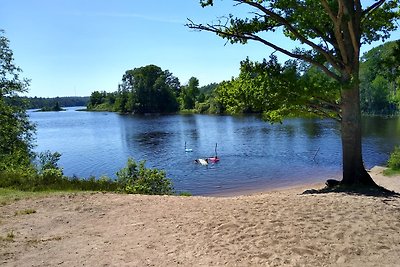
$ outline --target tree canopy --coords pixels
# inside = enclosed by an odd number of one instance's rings
[[[392,31],[397,29],[396,21],[400,16],[398,9],[398,0],[386,0],[373,1],[370,6],[363,7],[361,1],[337,0],[333,1],[323,0],[306,1],[300,0],[279,0],[275,1],[265,0],[232,0],[236,5],[249,7],[247,17],[236,17],[232,14],[220,17],[216,23],[197,24],[190,20],[187,26],[193,29],[209,31],[213,32],[233,43],[246,43],[250,40],[258,41],[288,56],[311,64],[318,67],[329,76],[343,83],[349,83],[354,66],[359,60],[360,48],[362,44],[370,43],[374,41],[387,39]],[[297,48],[291,51],[277,45],[267,33],[271,32],[275,34],[280,31],[290,40],[297,41]],[[201,0],[200,4],[204,7],[215,4],[213,0]]]
[[[322,117],[327,117],[339,120],[338,114],[340,93],[339,87],[337,82],[323,74],[319,69],[309,66],[300,66],[294,61],[288,61],[284,64],[278,63],[276,56],[271,56],[269,60],[264,60],[262,63],[252,62],[248,59],[241,62],[241,69],[239,77],[235,78],[228,82],[223,82],[216,90],[217,99],[226,109],[228,113],[262,113],[264,118],[272,122],[281,121],[284,117],[308,115],[310,113]],[[331,90],[331,88],[336,88],[336,90]]]
[[[150,65],[126,71],[122,78],[122,82],[119,86],[117,98],[124,97],[129,97],[124,101],[120,100],[120,103],[125,103],[125,107],[120,106],[119,110],[123,111],[139,113],[156,113],[173,112],[178,110],[178,105],[175,94],[180,90],[180,85],[179,80],[171,74],[168,70],[164,71],[159,67],[154,65]]]

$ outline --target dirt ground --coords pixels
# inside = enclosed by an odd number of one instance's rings
[[[96,193],[69,194],[21,200],[0,207],[0,265],[6,266],[225,266],[400,266],[400,197],[365,196],[337,193],[302,195],[303,188],[294,188],[245,196],[223,197],[192,197],[127,195]],[[385,177],[381,175],[382,168],[376,167],[370,171],[375,180],[389,189],[400,192],[400,177]]]

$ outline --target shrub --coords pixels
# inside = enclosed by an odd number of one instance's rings
[[[394,151],[390,156],[389,160],[388,161],[388,167],[394,170],[400,170],[400,147],[396,146],[398,147],[395,147]]]
[[[49,150],[42,152],[37,155],[38,160],[38,168],[39,172],[43,173],[45,170],[50,169],[59,169],[58,164],[58,162],[61,156],[62,155],[58,152],[51,153]]]
[[[39,177],[40,181],[39,182],[40,185],[47,186],[61,183],[63,179],[63,174],[61,169],[55,168],[47,168],[49,169],[44,169],[42,174]]]
[[[131,194],[137,194],[160,195],[169,195],[173,194],[173,189],[171,180],[167,178],[165,172],[157,169],[149,169],[145,167],[145,161],[141,161],[138,165],[133,159],[129,158],[126,167],[117,172],[117,182],[121,191]]]
[[[184,196],[189,197],[187,196],[191,196],[193,195],[189,192],[181,192],[180,191],[179,196]]]

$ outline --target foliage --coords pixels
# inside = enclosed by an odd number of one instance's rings
[[[38,97],[34,96],[36,97],[20,97],[24,100],[23,101],[27,103],[27,108],[30,109],[43,109],[55,107],[56,103],[58,102],[60,106],[65,107],[84,106],[88,105],[89,97],[58,97],[50,98]]]
[[[389,160],[388,161],[388,167],[392,169],[393,170],[400,170],[400,147],[396,146],[398,147],[395,147],[394,151],[390,156]]]
[[[361,108],[364,113],[372,114],[391,115],[397,112],[400,106],[399,82],[400,72],[400,40],[392,42],[389,42],[372,49],[363,55],[360,67]]]
[[[118,179],[114,180],[108,177],[103,176],[98,179],[92,176],[87,179],[81,179],[77,177],[67,177],[63,175],[62,169],[59,168],[57,163],[61,155],[57,152],[53,153],[46,151],[38,155],[37,164],[36,168],[28,168],[9,169],[1,173],[0,188],[5,188],[36,192],[41,191],[62,190],[85,191],[89,190],[94,191],[104,191],[121,192],[131,194],[162,194],[173,194],[173,189],[171,180],[166,177],[165,172],[157,169],[148,169],[144,167],[145,162],[140,162],[139,165],[131,159],[128,160],[127,167],[123,168],[117,173]]]
[[[390,168],[388,168],[383,171],[383,175],[388,176],[396,176],[400,174],[400,170],[394,170]]]
[[[181,192],[180,191],[179,196],[189,197],[187,196],[191,196],[193,195],[189,192]]]
[[[321,72],[335,80],[337,84],[330,88],[326,88],[327,95],[334,98],[323,98],[324,106],[319,112],[330,116],[332,112],[326,112],[326,104],[332,107],[338,105],[337,90],[344,90],[358,88],[358,65],[360,46],[374,41],[387,39],[392,31],[398,28],[396,22],[400,17],[397,0],[387,1],[377,1],[371,5],[365,7],[353,1],[318,1],[280,0],[276,1],[262,0],[234,0],[241,8],[248,7],[251,12],[244,13],[252,17],[245,17],[230,15],[219,19],[215,24],[197,24],[189,20],[188,28],[213,32],[233,43],[246,43],[250,40],[258,41],[292,58],[319,68]],[[275,44],[271,38],[267,38],[267,33],[281,31],[290,40],[302,43],[302,47],[291,51],[281,46]],[[295,101],[291,107],[305,103],[306,109],[315,113],[316,107],[310,108],[308,101],[299,104],[297,98],[284,98],[282,107],[286,109],[288,100]],[[290,94],[300,96],[305,93],[304,87],[292,87]],[[260,103],[270,102],[272,94],[260,95],[255,96]],[[252,77],[251,73],[245,78],[257,80],[253,86],[269,87],[260,83],[259,75]],[[203,0],[199,3],[204,7],[216,4],[213,0]],[[255,110],[246,103],[238,106],[238,110]],[[384,86],[381,79],[375,83],[376,90],[380,90]],[[241,100],[246,100],[252,93],[246,93],[242,90]],[[245,79],[241,78],[234,87],[239,88]],[[280,105],[276,105],[278,114],[282,114]],[[263,64],[253,64],[252,68],[256,69]],[[336,111],[341,118],[340,109],[336,107]],[[242,77],[244,75],[242,62]],[[269,116],[274,120],[276,116]],[[270,73],[275,71],[269,68]],[[268,98],[263,100],[259,97]],[[246,85],[248,89],[251,85]],[[258,89],[253,87],[253,91]],[[292,112],[283,112],[289,114]]]
[[[159,67],[154,65],[148,65],[146,66],[126,71],[122,78],[122,82],[119,86],[119,89],[116,97],[119,104],[115,110],[122,112],[143,113],[157,113],[174,112],[178,110],[178,104],[176,96],[180,89],[180,84],[178,79],[171,74],[168,70],[164,71]],[[120,104],[122,103],[126,104],[123,106]],[[119,98],[126,98],[124,99],[117,99]]]
[[[194,109],[197,100],[200,93],[199,88],[199,81],[196,77],[191,77],[187,86],[183,86],[181,89],[181,96],[180,94],[181,102],[181,108],[184,109]]]
[[[127,70],[122,78],[122,82],[119,86],[117,92],[108,93],[104,91],[95,91],[91,94],[87,108],[90,110],[102,110],[115,111],[123,113],[166,113],[178,111],[179,107],[177,98],[180,93],[180,81],[167,70],[163,71],[160,67],[153,65],[148,66]]]
[[[154,65],[149,65],[126,71],[116,92],[108,93],[104,91],[95,91],[91,94],[87,108],[91,111],[113,111],[123,113],[135,113],[139,114],[148,113],[168,113],[180,111],[182,113],[222,113],[215,103],[214,92],[218,85],[216,82],[199,88],[199,80],[195,77],[190,78],[187,85],[181,86],[178,78],[172,75],[168,70],[163,71],[158,67]]]
[[[1,173],[0,186],[2,188],[8,188],[26,191],[37,191],[60,190],[85,190],[108,191],[115,191],[118,187],[115,181],[114,181],[109,178],[100,177],[97,181],[94,177],[87,179],[79,179],[75,177],[71,178],[64,176],[61,168],[58,167],[58,161],[60,158],[61,154],[57,152],[53,153],[49,151],[39,153],[36,157],[36,166],[30,165],[29,167],[19,166],[12,168],[8,168]]]
[[[238,78],[233,79],[228,82],[223,82],[217,89],[217,100],[226,108],[227,112],[232,114],[245,113],[263,113],[265,119],[274,122],[281,121],[283,117],[294,116],[301,116],[310,113],[310,112],[318,116],[327,117],[338,119],[338,101],[340,92],[338,84],[332,79],[323,74],[319,70],[314,67],[306,66],[299,66],[293,61],[288,61],[283,65],[278,62],[276,56],[271,56],[269,61],[264,60],[261,64],[247,60],[241,62],[241,70]]]
[[[169,195],[173,193],[173,188],[170,179],[166,178],[166,172],[155,169],[149,169],[145,167],[145,161],[140,162],[139,164],[133,160],[134,159],[129,158],[126,167],[117,172],[117,182],[120,186],[120,190],[127,193],[136,194],[163,195]]]
[[[52,169],[58,169],[58,162],[61,156],[62,155],[58,152],[56,152],[52,153],[51,151],[43,151],[45,152],[40,152],[37,156],[38,160],[38,164],[37,165],[39,173],[43,173],[45,170]]]
[[[53,106],[49,107],[44,107],[39,110],[35,111],[38,112],[46,112],[55,111],[53,112],[65,111],[65,109],[61,108],[59,102],[56,102]]]
[[[219,84],[217,83],[210,83],[210,84],[203,86],[199,88],[200,93],[202,93],[206,95],[210,94],[211,93],[217,88]]]
[[[26,167],[30,165],[30,161],[34,127],[29,121],[26,111],[26,104],[24,100],[20,98],[18,94],[27,92],[29,84],[29,80],[20,78],[20,74],[22,70],[14,65],[13,51],[9,48],[9,41],[4,35],[4,31],[0,30],[0,173],[9,168],[14,169],[22,166]]]

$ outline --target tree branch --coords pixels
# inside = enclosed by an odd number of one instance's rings
[[[344,65],[348,65],[348,56],[345,44],[343,38],[343,33],[341,27],[343,17],[344,13],[344,6],[342,0],[339,0],[338,3],[339,7],[338,8],[337,20],[332,22],[334,22],[334,30],[335,38],[336,38],[340,53]]]
[[[317,115],[319,116],[323,116],[323,117],[335,119],[336,121],[341,122],[341,118],[340,115],[335,112],[335,115],[337,115],[337,117],[332,115],[329,111],[327,111],[323,108],[314,104],[309,103],[309,104],[306,105],[313,110],[310,110]]]
[[[258,9],[266,14],[272,18],[276,21],[282,24],[297,38],[303,43],[307,44],[308,45],[315,50],[322,54],[329,63],[335,68],[339,70],[341,69],[339,65],[337,63],[335,58],[330,54],[322,48],[313,42],[309,40],[297,31],[290,22],[289,22],[284,18],[276,13],[266,8],[262,5],[256,2],[254,2],[246,0],[233,0],[240,3],[242,3],[247,4],[253,7]]]
[[[327,1],[328,0],[321,0],[323,6],[325,10],[331,19],[334,24],[337,24],[337,18],[334,14],[332,10],[331,10]]]
[[[349,19],[347,23],[348,33],[349,33],[352,45],[353,46],[354,56],[358,58],[359,56],[359,47],[360,47],[358,38],[357,38],[359,30],[358,27],[352,19]],[[357,10],[351,9],[350,11],[349,6],[345,5],[344,7],[345,13],[347,17],[351,18],[355,16],[359,16],[359,14],[357,14]],[[353,16],[349,13],[353,13],[354,11],[354,16]]]
[[[189,19],[187,20],[191,23],[185,25],[192,29],[209,31],[226,37],[238,38],[239,39],[252,40],[260,42],[267,46],[288,56],[293,58],[303,60],[318,67],[325,73],[330,77],[338,81],[341,81],[341,77],[336,74],[328,69],[327,67],[322,64],[303,54],[299,54],[293,53],[270,42],[254,34],[246,33],[230,33],[226,31],[220,29],[219,27],[226,28],[227,31],[226,26],[220,25],[209,25],[195,24]]]
[[[323,104],[331,107],[333,111],[337,112],[338,111],[339,111],[341,107],[340,106],[339,104],[333,103],[324,99],[320,98],[321,97],[311,96],[315,99],[319,101]]]
[[[362,13],[362,17],[366,18],[377,9],[385,3],[385,0],[380,0],[364,10]]]

